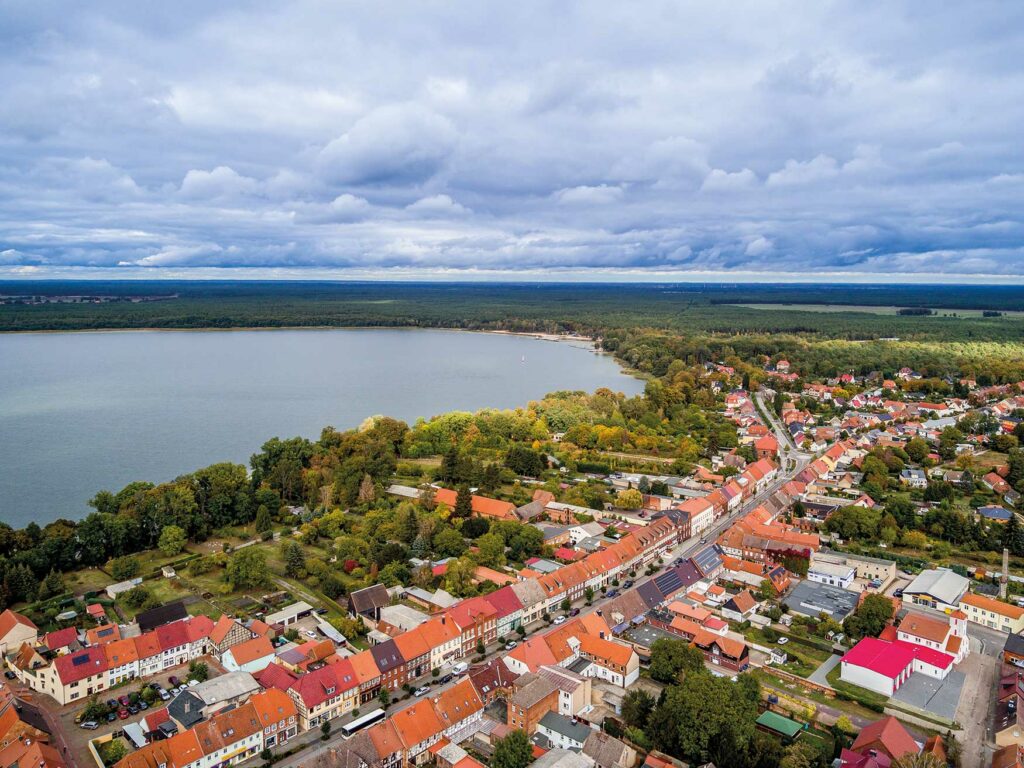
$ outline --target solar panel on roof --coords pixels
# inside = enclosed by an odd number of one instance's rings
[[[73,666],[79,666],[87,663],[91,660],[88,654],[85,655],[77,656],[72,659]]]

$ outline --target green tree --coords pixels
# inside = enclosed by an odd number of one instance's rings
[[[813,746],[800,742],[796,742],[786,747],[781,760],[779,764],[779,768],[816,768],[818,761],[818,752]]]
[[[174,556],[180,553],[185,547],[187,541],[185,531],[181,528],[175,525],[168,525],[163,528],[158,543],[158,547],[163,554],[167,556]]]
[[[441,557],[458,557],[464,554],[468,547],[467,543],[461,534],[451,527],[444,527],[434,536],[433,545],[435,553]]]
[[[39,594],[40,599],[47,599],[63,593],[65,590],[65,586],[63,578],[61,574],[52,568],[40,585]]]
[[[122,600],[128,606],[136,609],[141,608],[153,600],[154,597],[151,591],[144,585],[139,585],[123,593]]]
[[[105,765],[109,766],[113,766],[122,760],[127,756],[128,752],[127,748],[122,740],[113,740],[103,745],[101,752]]]
[[[306,564],[305,551],[302,545],[297,541],[293,539],[289,539],[283,543],[281,548],[282,556],[285,566],[285,575],[295,578],[304,576],[306,571]]]
[[[238,550],[230,557],[225,572],[225,576],[229,584],[236,589],[241,589],[261,586],[267,582],[268,572],[266,558],[263,552],[252,546]]]
[[[505,542],[499,533],[488,533],[476,540],[476,545],[478,550],[476,554],[476,559],[479,564],[493,568],[499,568],[504,566],[506,562],[505,551]]]
[[[263,533],[271,530],[273,526],[272,518],[269,510],[266,505],[260,505],[257,510],[255,521],[255,529],[257,533]]]
[[[209,668],[207,663],[196,660],[192,660],[189,665],[189,679],[193,679],[200,683],[206,681],[209,677]]]
[[[646,725],[649,717],[655,706],[655,700],[652,695],[642,688],[633,688],[626,693],[621,706],[621,714],[623,720],[627,725],[643,729]]]
[[[391,699],[390,694],[387,688],[381,688],[378,694],[378,699],[379,703],[382,708],[386,709],[390,704]]]
[[[321,740],[326,741],[329,739],[331,731],[331,724],[329,720],[327,720],[322,723],[320,730],[321,730]]]
[[[532,746],[528,735],[522,730],[516,730],[496,741],[490,762],[491,768],[525,768],[533,761]]]
[[[490,463],[485,466],[481,483],[481,489],[486,493],[493,493],[497,490],[501,483],[501,474],[500,469],[496,463]]]
[[[717,765],[730,766],[742,764],[755,731],[754,722],[758,712],[759,691],[756,681],[748,675],[739,675],[739,682],[733,683],[727,678],[718,678],[703,670],[686,678],[686,685],[670,685],[650,717],[646,732],[658,749],[694,762],[713,762]]]
[[[531,477],[536,477],[543,473],[546,466],[546,461],[543,455],[523,446],[513,446],[506,455],[505,465],[516,474]]]
[[[703,670],[704,664],[704,657],[702,652],[682,639],[664,638],[659,638],[651,645],[651,657],[649,670],[652,678],[660,682],[669,683],[678,683],[682,673]]]
[[[643,496],[640,491],[633,489],[627,489],[616,494],[616,506],[628,510],[636,510],[642,508],[643,504]]]
[[[109,564],[108,569],[112,577],[119,582],[133,578],[138,574],[140,567],[138,559],[131,556],[123,556],[111,560]]]
[[[844,632],[854,638],[859,638],[867,636],[877,637],[887,625],[892,618],[893,604],[886,596],[872,593],[867,595],[855,611],[844,620],[843,625]]]
[[[472,495],[468,486],[464,484],[458,488],[457,493],[456,500],[452,515],[455,518],[460,518],[464,519],[472,516]]]

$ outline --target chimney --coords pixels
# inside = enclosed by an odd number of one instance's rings
[[[1008,548],[1003,548],[1002,570],[999,585],[999,593],[1000,599],[1005,599],[1007,594],[1008,571],[1009,565],[1009,552]]]

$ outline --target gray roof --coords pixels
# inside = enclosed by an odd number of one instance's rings
[[[629,766],[635,756],[635,751],[623,742],[607,733],[600,731],[591,731],[584,744],[583,754],[593,758],[598,768],[613,768],[617,766]]]
[[[591,727],[549,710],[540,720],[539,726],[551,731],[562,735],[582,746],[586,741],[591,732]]]
[[[592,758],[584,754],[562,749],[552,749],[532,763],[530,768],[592,768],[595,764]]]
[[[516,690],[510,699],[511,703],[525,710],[535,705],[556,690],[557,686],[551,680],[536,673],[526,673],[516,681]]]
[[[547,598],[543,589],[535,579],[528,579],[526,580],[517,582],[511,585],[511,589],[524,607],[545,603]]]
[[[195,695],[206,705],[218,704],[225,701],[238,699],[260,690],[261,686],[250,673],[240,671],[236,672],[229,672],[201,683],[188,690]]]
[[[855,609],[858,595],[854,592],[824,584],[804,580],[799,583],[784,600],[785,604],[794,612],[805,616],[816,617],[823,611],[836,621],[841,621]]]
[[[205,719],[204,710],[204,702],[190,690],[186,690],[178,695],[168,704],[167,709],[169,716],[180,724],[183,729],[189,729]]]
[[[917,576],[912,583],[904,589],[904,594],[923,594],[949,605],[958,605],[961,598],[969,587],[969,580],[948,569],[939,568],[924,571]]]

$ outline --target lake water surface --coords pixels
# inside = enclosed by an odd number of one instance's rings
[[[323,426],[354,427],[369,415],[386,414],[411,422],[446,411],[519,406],[554,390],[607,388],[632,394],[642,391],[644,383],[624,374],[612,358],[597,354],[584,342],[553,342],[528,337],[435,330],[302,330],[261,331],[62,333],[0,335],[0,519],[15,527],[88,514],[87,500],[101,489],[116,491],[132,480],[163,481],[218,461],[244,462],[270,437],[318,436]]]

